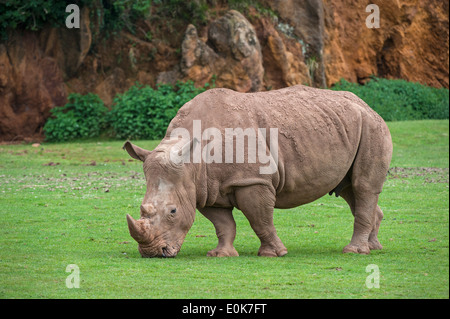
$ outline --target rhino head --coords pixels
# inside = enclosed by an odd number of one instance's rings
[[[196,199],[195,187],[189,165],[173,163],[170,158],[171,145],[161,145],[152,151],[145,150],[127,141],[123,146],[132,158],[142,161],[147,185],[146,193],[140,208],[140,217],[137,221],[127,213],[127,221],[130,234],[138,243],[138,248],[142,257],[176,257],[187,234],[193,223],[195,215]]]

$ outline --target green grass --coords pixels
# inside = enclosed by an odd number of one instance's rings
[[[28,144],[0,145],[0,298],[449,298],[449,202],[448,173],[449,153],[449,120],[389,122],[395,148],[391,171],[380,199],[380,205],[386,215],[380,227],[379,238],[385,249],[364,256],[340,253],[351,237],[353,218],[345,202],[340,198],[326,196],[313,203],[290,210],[276,210],[274,216],[276,228],[289,252],[284,258],[256,257],[260,242],[239,210],[233,211],[238,226],[235,246],[241,256],[236,258],[208,258],[205,253],[216,246],[217,241],[212,224],[198,213],[178,256],[173,259],[142,259],[137,250],[137,245],[129,235],[125,215],[129,213],[136,217],[145,189],[141,163],[130,159],[121,148],[122,141],[92,141],[58,144],[43,144],[36,148]],[[80,289],[66,288],[66,266],[75,263],[80,269]],[[368,264],[376,264],[380,271],[380,288],[368,289],[365,284]],[[140,141],[138,145],[151,149],[157,145],[158,141]]]

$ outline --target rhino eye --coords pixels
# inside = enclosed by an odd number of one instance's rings
[[[176,212],[176,208],[172,209],[170,212],[171,214],[175,214]]]

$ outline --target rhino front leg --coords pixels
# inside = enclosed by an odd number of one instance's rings
[[[287,254],[287,250],[277,235],[277,233],[273,223],[273,212],[275,201],[275,197],[272,191],[267,186],[259,185],[240,188],[235,191],[236,200],[238,207],[243,213],[249,221],[252,228],[261,241],[261,245],[257,256],[280,257]]]
[[[216,248],[208,252],[206,256],[221,257],[240,256],[236,250],[233,245],[234,240],[236,235],[236,225],[233,217],[231,208],[224,208],[206,207],[199,210],[204,216],[212,222],[216,230],[216,234],[218,238],[218,244]]]

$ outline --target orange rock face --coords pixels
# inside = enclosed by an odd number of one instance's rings
[[[21,140],[28,137],[41,134],[43,124],[50,114],[49,110],[54,106],[65,102],[66,96],[61,70],[55,59],[39,54],[37,38],[30,34],[24,34],[14,40],[20,41],[21,45],[7,51],[4,45],[0,44],[0,137],[5,140]]]
[[[369,13],[365,12],[366,3],[347,0],[324,0],[324,6],[326,10],[325,27],[324,64],[327,85],[331,85],[343,77],[352,82],[363,82],[372,74],[380,77],[399,78],[436,87],[449,87],[449,35],[448,2],[431,0],[413,1],[415,0],[383,1],[377,2],[380,10],[380,28],[367,28],[364,23]]]
[[[379,7],[380,28],[368,28],[365,21],[373,11],[366,12],[368,1],[338,0],[287,0],[285,1],[265,1],[266,5],[279,13],[281,19],[292,26],[294,35],[306,45],[305,63],[309,66],[312,59],[317,63],[315,77],[312,81],[317,87],[324,83],[329,86],[343,78],[349,81],[364,83],[370,75],[389,78],[399,78],[436,87],[449,87],[449,39],[449,1],[429,0],[403,0],[395,1],[385,0],[371,1]]]
[[[159,75],[160,82],[173,82],[173,79],[193,80],[196,85],[202,86],[216,76],[216,86],[230,88],[242,92],[254,92],[262,90],[264,70],[262,65],[263,59],[260,45],[254,28],[244,16],[237,11],[231,10],[222,17],[210,22],[207,39],[200,39],[196,27],[188,24],[181,47],[181,62],[172,70]]]
[[[33,136],[42,138],[42,128],[53,107],[66,104],[69,92],[85,93],[92,92],[98,94],[108,107],[116,94],[123,92],[136,82],[153,86],[159,82],[174,83],[178,80],[192,80],[201,87],[215,76],[217,87],[226,87],[242,92],[267,90],[302,84],[318,87],[329,87],[343,78],[352,82],[365,83],[371,75],[388,78],[399,78],[436,87],[449,87],[449,1],[429,0],[373,0],[379,9],[380,28],[368,28],[365,21],[372,12],[366,12],[368,1],[338,0],[260,0],[261,5],[272,11],[272,15],[262,14],[255,8],[249,7],[245,15],[226,8],[215,8],[209,22],[196,28],[192,25],[176,23],[155,26],[149,21],[139,21],[136,27],[137,31],[134,35],[124,31],[105,40],[99,35],[95,21],[90,21],[88,8],[82,9],[81,29],[49,28],[36,32],[18,30],[5,42],[0,44],[0,140],[12,141],[25,139]]]

